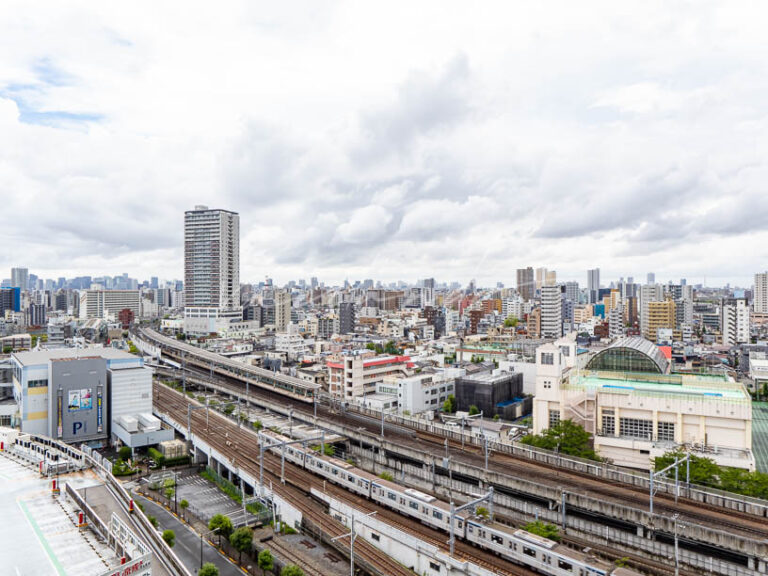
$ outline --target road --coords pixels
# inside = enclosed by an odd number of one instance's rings
[[[133,492],[134,499],[143,505],[147,514],[157,517],[160,530],[172,529],[176,536],[176,542],[173,550],[178,557],[192,573],[196,574],[200,566],[200,535],[161,506]],[[203,544],[203,562],[211,562],[219,568],[220,576],[242,576],[243,572],[226,559],[212,546],[204,539]]]

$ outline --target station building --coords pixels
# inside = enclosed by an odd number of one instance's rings
[[[675,449],[681,449],[711,458],[719,465],[754,470],[755,460],[752,451],[752,413],[750,397],[744,386],[723,373],[696,374],[671,372],[669,362],[659,348],[642,337],[623,338],[595,355],[579,354],[574,340],[567,338],[539,347],[536,354],[537,376],[533,415],[534,431],[540,433],[563,419],[569,419],[581,425],[594,436],[595,451],[619,466],[649,469],[653,458]]]
[[[159,421],[152,414],[152,370],[144,366],[142,358],[114,348],[71,349],[67,348],[13,353],[11,358],[13,393],[17,408],[12,423],[26,433],[46,435],[70,443],[98,446],[119,441],[131,447],[150,445],[173,439],[173,429],[162,429]],[[131,425],[135,421],[143,426]]]

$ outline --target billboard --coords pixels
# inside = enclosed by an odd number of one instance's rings
[[[89,410],[93,408],[92,393],[92,388],[85,388],[81,389],[68,390],[68,412],[75,412],[81,410]]]

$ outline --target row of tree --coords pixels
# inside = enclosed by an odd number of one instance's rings
[[[238,560],[240,564],[243,552],[250,553],[252,550],[253,530],[246,526],[235,529],[230,518],[222,514],[215,514],[209,521],[208,528],[217,534],[220,547],[222,538],[227,539],[231,545],[240,555]],[[274,571],[274,558],[269,550],[265,549],[260,552],[257,557],[257,564],[264,574]],[[280,576],[304,576],[303,570],[296,565],[288,564],[280,571]],[[218,569],[214,572],[209,568],[204,574],[203,570],[208,566],[215,567],[212,563],[203,566],[197,576],[218,576]]]
[[[690,483],[705,486],[756,498],[768,499],[768,474],[756,471],[752,472],[742,469],[719,466],[710,458],[691,455],[690,462]],[[674,463],[675,459],[681,459],[685,457],[685,453],[679,451],[668,453],[661,457],[655,458],[655,470],[661,470]],[[678,472],[681,480],[685,480],[685,467]],[[674,470],[669,472],[670,476],[674,474]]]

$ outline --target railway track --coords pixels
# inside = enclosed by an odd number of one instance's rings
[[[630,505],[642,511],[649,510],[649,495],[646,490],[628,485],[611,484],[607,481],[585,473],[581,473],[503,453],[493,453],[493,458],[489,466],[491,470],[576,494],[594,497],[623,506]],[[768,539],[768,522],[764,519],[734,510],[728,510],[708,504],[690,500],[684,497],[685,488],[681,488],[681,495],[676,503],[673,497],[663,494],[654,495],[654,514],[671,516],[678,513],[681,522],[706,526],[716,526],[746,537],[760,540]],[[387,439],[430,454],[442,454],[445,448],[445,440],[443,436],[422,431],[414,431],[389,424],[386,428]],[[483,469],[485,460],[480,448],[468,445],[463,448],[460,441],[448,440],[453,460]],[[379,419],[356,413],[345,413],[345,419],[354,423],[353,428],[361,427],[369,433],[379,436],[382,424]],[[285,404],[286,399],[278,393],[251,388],[251,396]],[[218,376],[215,384],[229,389],[235,394],[242,394],[244,387],[235,380]],[[318,419],[338,420],[339,415],[325,404],[318,403],[317,410]],[[308,419],[313,419],[313,406],[293,402],[294,416],[300,412]],[[207,374],[200,373],[202,378],[209,379]]]
[[[194,411],[191,416],[192,427],[197,435],[223,454],[237,452],[233,460],[236,464],[254,477],[259,475],[259,459],[248,453],[250,451],[256,452],[256,438],[245,436],[245,431],[229,420],[215,413],[210,415],[215,427],[207,427],[205,415]],[[273,476],[270,471],[269,475],[273,480],[273,488],[275,492],[301,510],[303,515],[332,538],[340,537],[338,541],[342,547],[347,540],[341,536],[348,533],[346,527],[325,513],[324,506],[317,501],[307,498],[307,493],[292,486],[280,484],[279,477]],[[375,573],[385,576],[413,576],[413,572],[400,564],[362,539],[355,545],[355,555],[374,569]],[[161,385],[155,384],[155,393],[159,395],[167,412],[182,423],[186,417],[188,404],[193,403],[180,394]],[[165,389],[159,391],[158,386]]]
[[[345,503],[366,513],[374,511],[389,524],[447,552],[447,534],[404,517],[400,514],[326,481],[290,462],[285,465],[285,484],[281,484],[279,473],[272,471],[281,469],[281,458],[272,452],[265,452],[264,459],[264,477],[272,480],[274,486],[290,487],[300,492],[305,499],[312,487],[325,492]],[[219,444],[224,440],[224,451],[238,451],[237,463],[250,472],[244,464],[245,458],[256,467],[254,476],[258,478],[258,450],[254,434],[216,413],[216,429],[227,428],[226,435],[222,438],[219,432],[201,433],[198,424],[205,430],[205,415],[192,412],[192,426],[198,436],[211,440],[215,438]],[[500,576],[531,576],[537,573],[529,569],[500,558],[493,554],[460,540],[456,540],[455,557],[472,562]],[[178,393],[162,386],[161,397],[165,406],[170,408],[169,415],[179,420],[186,416],[187,404],[191,402]],[[341,530],[335,530],[328,523],[339,524],[322,510],[319,515],[316,506],[305,512],[316,525],[321,526],[335,538],[347,533],[347,528],[340,524]],[[340,542],[347,543],[348,539],[341,537]]]

